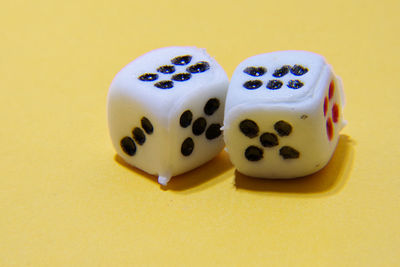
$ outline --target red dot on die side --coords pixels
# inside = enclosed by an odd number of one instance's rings
[[[335,103],[332,108],[332,114],[333,122],[337,123],[338,122],[339,114],[339,108],[337,104]]]
[[[328,108],[328,99],[329,98],[325,97],[324,102],[324,107],[323,105],[324,112],[324,116],[326,116]]]
[[[330,119],[329,117],[326,123],[326,127],[327,131],[328,139],[331,141],[333,137],[333,126],[334,128],[332,121],[331,117]]]
[[[333,99],[332,98],[334,94],[334,83],[332,80],[329,87],[329,99]]]

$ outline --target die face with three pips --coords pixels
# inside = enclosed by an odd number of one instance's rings
[[[338,141],[339,132],[345,124],[341,113],[343,94],[340,81],[333,73],[331,68],[320,55],[303,51],[282,51],[255,56],[247,59],[238,66],[233,75],[228,91],[225,108],[224,131],[224,137],[228,153],[231,160],[239,172],[251,176],[263,178],[292,178],[304,176],[316,172],[325,166],[331,157]]]
[[[166,184],[171,177],[193,169],[210,160],[220,152],[224,146],[221,128],[223,122],[225,98],[228,85],[228,79],[223,69],[204,50],[193,47],[169,47],[152,51],[140,57],[129,64],[116,75],[109,90],[107,107],[110,135],[114,146],[118,154],[128,163],[151,174],[159,176],[159,182]]]

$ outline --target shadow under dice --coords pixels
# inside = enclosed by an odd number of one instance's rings
[[[241,173],[248,175],[263,178],[292,178],[304,176],[317,171],[324,167],[331,157],[338,141],[339,132],[345,124],[341,114],[343,93],[339,79],[334,75],[330,67],[321,56],[306,51],[280,51],[251,57],[240,64],[235,71],[228,90],[225,109],[224,136],[228,152],[233,163]]]
[[[135,60],[120,71],[114,79],[109,91],[108,100],[108,119],[111,138],[118,154],[128,163],[153,175],[158,175],[160,183],[165,185],[171,177],[185,172],[197,167],[211,159],[218,154],[223,147],[223,141],[220,130],[223,120],[225,96],[228,85],[228,79],[222,68],[204,50],[193,47],[170,47],[152,51]]]

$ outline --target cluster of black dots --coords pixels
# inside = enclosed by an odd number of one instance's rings
[[[262,133],[259,138],[260,143],[263,147],[268,148],[274,147],[279,145],[279,140],[278,136],[282,137],[289,136],[292,131],[292,127],[287,121],[280,120],[274,124],[274,128],[277,134],[269,132]],[[239,123],[239,129],[246,137],[253,138],[257,137],[259,134],[259,127],[254,121],[247,119],[244,120]],[[252,145],[247,147],[244,154],[247,160],[252,161],[258,161],[263,158],[264,150],[257,146]],[[284,159],[294,159],[299,158],[300,154],[297,150],[289,146],[282,146],[279,150],[280,156]]]
[[[275,90],[279,89],[283,86],[283,82],[278,78],[281,78],[290,72],[292,74],[295,76],[301,76],[307,73],[308,69],[300,65],[288,66],[290,65],[285,65],[275,70],[272,75],[274,77],[278,79],[272,79],[267,82],[266,88],[270,90]],[[248,67],[243,70],[243,72],[251,76],[256,77],[260,77],[267,73],[267,69],[263,67]],[[244,83],[243,87],[249,90],[259,89],[263,84],[262,80],[256,79],[258,80],[249,80]],[[286,86],[291,89],[298,89],[302,87],[304,83],[298,79],[289,80]]]
[[[222,133],[220,129],[221,125],[217,123],[210,124],[207,129],[207,121],[205,117],[199,117],[193,121],[193,114],[191,110],[186,110],[180,115],[179,123],[182,128],[186,128],[192,125],[192,133],[196,136],[201,136],[205,131],[205,136],[208,140],[212,140],[219,137]],[[204,113],[208,116],[212,116],[216,112],[220,106],[220,101],[216,98],[212,98],[208,100],[203,109]],[[187,156],[191,155],[194,149],[195,145],[193,138],[187,137],[183,142],[181,146],[181,152],[183,156]]]
[[[120,142],[120,145],[122,149],[126,154],[130,156],[134,156],[136,154],[137,148],[136,144],[140,145],[140,146],[144,144],[146,140],[146,136],[145,134],[146,132],[149,136],[153,133],[154,129],[152,123],[146,117],[142,117],[141,120],[141,128],[137,127],[134,127],[131,133],[132,133],[132,137],[128,136],[123,137]]]
[[[148,82],[158,81],[154,83],[154,86],[160,89],[170,89],[174,87],[174,82],[183,82],[189,80],[192,76],[192,74],[196,74],[204,72],[210,69],[210,64],[205,61],[200,61],[194,64],[187,67],[185,72],[180,72],[175,74],[177,67],[182,66],[186,66],[192,61],[192,56],[188,55],[182,55],[184,56],[179,56],[172,59],[171,60],[172,65],[164,65],[157,68],[157,72],[163,74],[171,74],[170,79],[165,80],[157,81],[160,75],[156,73],[144,73],[137,78],[141,81]]]

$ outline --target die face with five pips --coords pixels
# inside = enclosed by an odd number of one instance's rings
[[[224,145],[221,130],[228,79],[224,71],[215,60],[208,55],[205,50],[192,47],[169,47],[152,51],[140,57],[121,70],[114,79],[109,91],[108,100],[108,119],[111,138],[118,154],[129,164],[154,175],[159,175],[159,183],[166,184],[171,177],[185,172],[197,167],[211,159],[221,151]]]
[[[224,137],[228,153],[232,162],[241,173],[251,176],[263,178],[292,178],[304,176],[315,172],[324,167],[332,155],[338,140],[339,132],[344,125],[341,109],[343,94],[340,81],[333,73],[331,68],[325,61],[323,57],[313,53],[302,51],[281,51],[252,57],[242,62],[234,72],[228,91],[225,107],[224,132]]]

